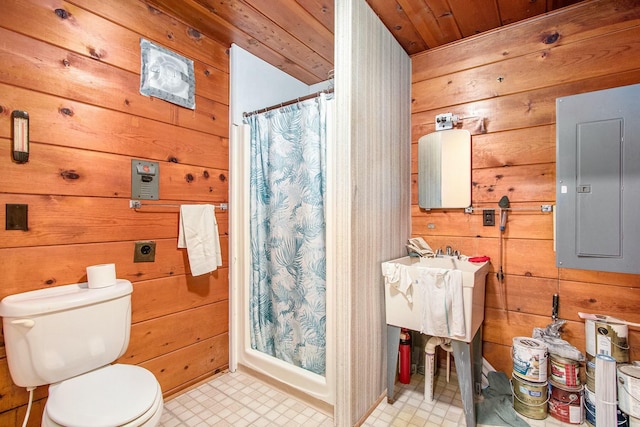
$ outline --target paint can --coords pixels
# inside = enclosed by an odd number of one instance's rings
[[[587,388],[584,391],[584,397],[585,421],[588,426],[592,427],[596,427],[596,398],[595,391],[592,391]],[[630,417],[625,414],[618,406],[617,411],[617,427],[630,427]]]
[[[584,418],[583,407],[583,386],[579,386],[571,387],[559,384],[549,380],[550,395],[549,400],[549,415],[565,423],[574,424],[581,424]]]
[[[512,350],[513,360],[513,374],[527,381],[538,382],[547,382],[547,345],[542,341],[537,339],[524,337],[514,337]]]
[[[528,418],[540,420],[547,418],[548,404],[548,384],[546,381],[542,383],[538,382],[531,382],[523,379],[516,376],[512,376],[513,408],[520,414]]]
[[[549,358],[550,374],[550,380],[555,383],[569,387],[576,387],[581,385],[579,376],[580,366],[578,361],[562,357],[551,353]]]
[[[630,417],[622,411],[621,411],[619,407],[617,409],[617,426],[620,427],[630,427],[631,417]]]
[[[596,401],[595,390],[591,390],[588,388],[585,390],[584,397],[585,419],[586,423],[592,427],[596,427]]]
[[[592,358],[599,354],[609,355],[615,359],[617,363],[625,363],[629,362],[628,329],[628,325],[590,320],[585,320],[585,329],[586,347],[587,357]]]
[[[630,365],[623,365],[618,367],[617,372],[617,382],[618,404],[621,410],[631,417],[640,418],[640,366]]]
[[[586,366],[586,386],[590,391],[595,392],[595,361],[593,360],[591,361],[587,361]]]

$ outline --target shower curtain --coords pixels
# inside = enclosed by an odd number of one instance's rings
[[[316,98],[263,113],[251,115],[245,120],[251,127],[250,168],[250,224],[251,246],[250,322],[252,348],[320,375],[324,375],[326,363],[326,293],[325,214],[327,116],[327,95],[321,94]]]

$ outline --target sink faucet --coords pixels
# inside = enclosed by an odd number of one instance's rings
[[[441,248],[437,249],[436,252],[436,256],[442,256],[444,255],[457,258],[460,259],[461,253],[459,250],[453,250],[453,249],[450,245],[447,245],[444,253]]]

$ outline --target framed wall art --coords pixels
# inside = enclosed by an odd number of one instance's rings
[[[141,51],[141,76],[140,91],[142,95],[155,97],[191,109],[195,109],[195,81],[193,61],[145,39],[140,39]]]

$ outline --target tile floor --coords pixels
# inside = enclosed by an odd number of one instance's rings
[[[333,425],[333,418],[244,373],[237,372],[223,374],[166,402],[160,425],[164,427],[185,426],[300,426],[309,427]],[[438,375],[434,392],[435,403],[423,402],[424,376],[419,374],[413,374],[410,385],[396,384],[396,401],[392,405],[387,403],[386,398],[378,405],[364,423],[365,427],[408,426],[433,426],[456,427],[465,425],[463,410],[455,373],[453,373],[448,384],[444,372]],[[525,419],[533,427],[570,427],[576,425],[563,423],[551,417],[544,420]]]

